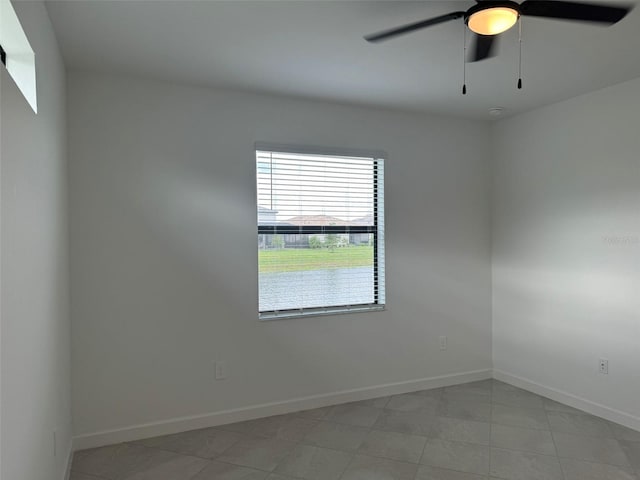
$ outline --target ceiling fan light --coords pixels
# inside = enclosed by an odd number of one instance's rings
[[[480,10],[470,15],[467,23],[469,28],[474,32],[481,35],[496,35],[508,30],[517,22],[519,14],[517,10],[507,7],[494,7]]]

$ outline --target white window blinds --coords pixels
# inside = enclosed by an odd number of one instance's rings
[[[259,312],[262,319],[306,315],[366,310],[380,308],[385,304],[384,285],[384,167],[382,158],[360,156],[328,155],[259,149],[256,153],[257,165],[257,199],[259,282]]]

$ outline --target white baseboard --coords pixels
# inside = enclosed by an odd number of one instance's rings
[[[248,420],[275,415],[328,406],[343,403],[364,400],[384,396],[407,393],[415,391],[453,385],[492,378],[492,371],[488,369],[472,371],[381,385],[317,395],[258,405],[191,416],[182,417],[75,436],[73,442],[73,451],[147,438]]]
[[[493,377],[496,379],[512,385],[532,392],[594,415],[601,417],[612,422],[617,423],[632,429],[640,431],[640,417],[608,407],[603,405],[569,393],[542,385],[524,378],[499,370],[493,369]]]

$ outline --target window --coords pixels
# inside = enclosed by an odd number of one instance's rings
[[[259,286],[259,314],[261,319],[265,319],[382,309],[385,303],[384,258],[384,155],[373,152],[332,152],[309,149],[259,145],[256,150]]]
[[[7,71],[14,81],[35,113],[37,113],[36,79],[35,56],[10,0],[0,0],[0,60],[6,67]]]

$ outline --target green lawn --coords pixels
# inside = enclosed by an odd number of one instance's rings
[[[283,249],[259,250],[259,272],[264,273],[309,270],[356,267],[373,265],[373,246],[348,246],[346,247],[337,247],[332,250],[325,248]]]

